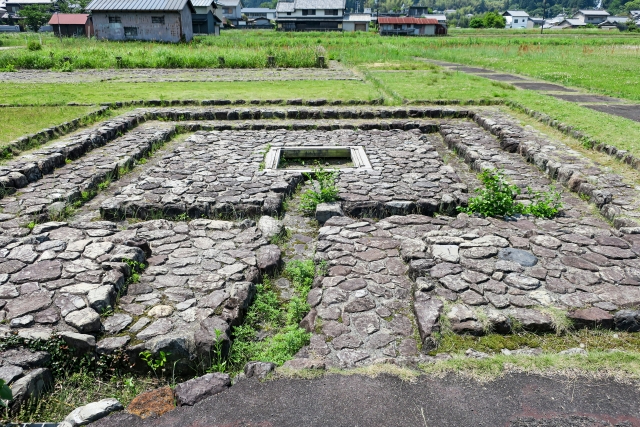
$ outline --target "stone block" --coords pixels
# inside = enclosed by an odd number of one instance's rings
[[[175,394],[178,405],[183,406],[192,406],[198,402],[208,397],[219,393],[230,387],[231,383],[229,375],[222,373],[212,373],[178,384],[175,388]]]
[[[334,216],[345,216],[341,206],[341,202],[332,202],[330,203],[321,203],[317,205],[315,215],[316,220],[321,224],[323,224],[330,218]]]

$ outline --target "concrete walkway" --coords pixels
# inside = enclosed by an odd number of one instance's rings
[[[640,426],[640,389],[635,385],[618,383],[612,380],[593,380],[582,378],[553,377],[519,374],[509,374],[495,381],[483,383],[451,375],[444,378],[422,378],[413,383],[404,382],[395,377],[384,375],[374,379],[363,376],[330,375],[312,380],[282,379],[260,383],[253,379],[242,381],[221,394],[211,397],[192,407],[180,407],[158,418],[142,420],[122,412],[92,424],[93,427],[140,426],[160,427],[271,426],[283,427],[290,426],[357,426],[490,427],[506,426],[515,427],[625,427]]]
[[[562,100],[576,103],[590,109],[610,114],[640,122],[640,105],[636,104],[631,104],[631,101],[612,97],[587,93],[582,93],[575,89],[556,84],[548,83],[528,77],[513,74],[503,73],[483,68],[473,67],[455,63],[425,59],[423,58],[415,58],[417,59],[436,64],[444,67],[452,71],[463,72],[492,80],[511,84],[519,88],[524,89],[533,90]]]

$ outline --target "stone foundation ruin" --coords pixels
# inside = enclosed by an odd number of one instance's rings
[[[436,334],[445,323],[456,333],[510,333],[515,325],[536,332],[553,331],[556,313],[568,314],[576,326],[627,329],[639,325],[634,313],[624,309],[640,305],[638,198],[635,188],[558,141],[552,141],[496,109],[348,107],[231,109],[194,107],[140,109],[73,134],[0,166],[0,315],[2,336],[47,339],[56,334],[80,349],[106,354],[122,351],[137,361],[141,351],[166,352],[186,370],[198,363],[205,363],[219,331],[228,341],[232,326],[240,324],[259,281],[281,264],[281,249],[270,241],[259,221],[261,217],[282,215],[284,202],[304,180],[304,168],[280,168],[278,158],[285,150],[313,151],[344,150],[354,164],[340,168],[337,183],[341,212],[320,225],[313,246],[315,261],[327,261],[327,275],[317,278],[307,300],[312,308],[302,324],[312,333],[311,343],[297,357],[342,368],[391,360],[398,363],[425,360],[438,343]],[[562,187],[563,213],[554,219],[517,218],[497,219],[456,213],[479,185],[476,173],[487,168],[500,168],[514,185],[545,192],[553,182]],[[139,274],[139,281],[125,285],[131,274]],[[145,264],[145,270],[136,273],[135,266]],[[76,209],[70,220],[63,213]]]

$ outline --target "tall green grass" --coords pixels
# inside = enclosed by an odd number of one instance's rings
[[[324,56],[325,52],[322,47],[311,43],[275,44],[263,43],[259,46],[243,46],[230,43],[216,43],[206,38],[198,38],[191,43],[173,45],[149,42],[115,42],[92,40],[80,38],[59,40],[51,37],[47,37],[43,39],[43,50],[31,51],[19,49],[0,52],[0,68],[31,69],[48,69],[70,71],[74,69],[143,68],[266,68],[268,56],[275,56],[275,66],[292,68],[307,67],[316,67],[317,56]],[[224,57],[224,63],[219,62],[219,57]]]

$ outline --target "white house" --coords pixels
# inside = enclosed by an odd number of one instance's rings
[[[280,31],[342,31],[343,22],[345,14],[345,8],[346,0],[280,0],[276,7],[276,17],[277,29]]]
[[[502,16],[505,17],[506,23],[505,28],[516,29],[522,29],[533,28],[533,21],[531,21],[529,15],[524,11],[507,11],[502,14]]]
[[[244,15],[249,19],[262,18],[266,18],[273,21],[276,17],[276,10],[267,8],[243,8],[240,12]]]
[[[372,19],[371,14],[367,13],[354,13],[345,15],[343,22],[343,31],[348,32],[361,31],[365,31],[365,32],[369,30],[369,25]]]
[[[572,16],[573,19],[577,19],[581,21],[586,24],[598,25],[607,20],[610,15],[606,10],[580,10]]]

